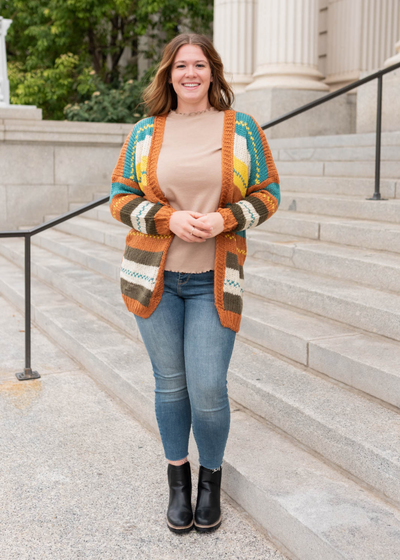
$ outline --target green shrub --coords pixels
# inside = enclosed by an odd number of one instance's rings
[[[64,109],[64,114],[66,119],[72,121],[105,122],[132,123],[136,122],[145,116],[145,108],[142,102],[142,92],[149,82],[151,74],[151,70],[145,74],[141,80],[135,80],[131,79],[121,83],[119,88],[112,87],[99,80],[95,80],[96,85],[96,89],[92,94],[90,98],[80,103],[68,104]]]
[[[77,100],[88,98],[96,89],[96,84],[90,67],[83,67],[79,60],[78,56],[68,53],[57,58],[53,67],[49,68],[40,68],[26,72],[19,62],[10,62],[8,66],[8,73],[10,82],[11,104],[28,105],[37,105],[43,109],[44,118],[59,119],[65,119],[63,110],[66,104],[71,101],[71,95]]]

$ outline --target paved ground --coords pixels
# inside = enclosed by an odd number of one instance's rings
[[[186,535],[174,535],[167,529],[165,518],[168,501],[167,466],[160,440],[137,422],[127,410],[108,395],[73,361],[36,329],[32,333],[32,366],[43,376],[38,380],[19,382],[14,375],[24,366],[24,321],[20,314],[0,297],[0,456],[1,474],[0,497],[0,540],[1,560],[60,560],[93,559],[116,560],[153,559],[158,560],[195,558],[199,560],[228,559],[242,559],[285,560],[285,556],[261,533],[246,514],[223,493],[222,498],[223,523],[215,533],[202,535],[194,531]],[[193,508],[195,504],[197,482],[193,472]]]

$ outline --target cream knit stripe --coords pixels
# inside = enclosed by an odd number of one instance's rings
[[[248,229],[257,226],[259,222],[260,218],[260,214],[257,212],[252,204],[244,200],[235,203],[239,205],[243,213],[245,220],[245,225],[240,229]]]
[[[239,271],[228,267],[226,267],[224,282],[224,292],[230,293],[234,295],[242,296],[244,290],[243,285],[243,281],[240,277]]]
[[[124,257],[121,264],[120,277],[128,282],[141,285],[147,289],[153,291],[155,285],[159,267],[145,265],[132,261],[128,260]]]
[[[153,209],[156,204],[148,201],[144,201],[139,205],[131,212],[130,217],[131,222],[133,228],[145,234],[150,233],[147,229],[147,225],[145,219],[147,214]]]

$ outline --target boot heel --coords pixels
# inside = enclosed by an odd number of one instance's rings
[[[190,463],[188,461],[180,465],[173,465],[169,463],[167,471],[169,487],[169,501],[167,513],[167,525],[170,530],[175,533],[187,533],[193,529],[193,512],[191,502],[192,485]]]
[[[220,492],[221,487],[222,465],[219,470],[214,470],[208,469],[200,465],[199,474],[197,500],[194,518],[194,525],[197,532],[209,532],[214,531],[220,527],[221,523]]]

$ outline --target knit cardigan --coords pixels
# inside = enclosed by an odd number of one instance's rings
[[[169,221],[174,209],[161,191],[157,178],[157,163],[162,143],[167,114],[144,118],[134,125],[123,146],[113,174],[110,198],[110,210],[113,217],[131,228],[126,238],[126,245],[120,268],[120,285],[123,299],[128,310],[141,317],[148,318],[156,308],[163,294],[165,261],[174,234],[169,228]],[[244,279],[243,267],[246,256],[246,230],[258,226],[275,213],[280,202],[279,177],[263,130],[250,115],[230,109],[225,111],[222,141],[222,185],[218,211],[223,217],[224,229],[216,238],[216,251],[214,271],[214,289],[215,303],[222,325],[235,331],[239,332],[243,303]]]

